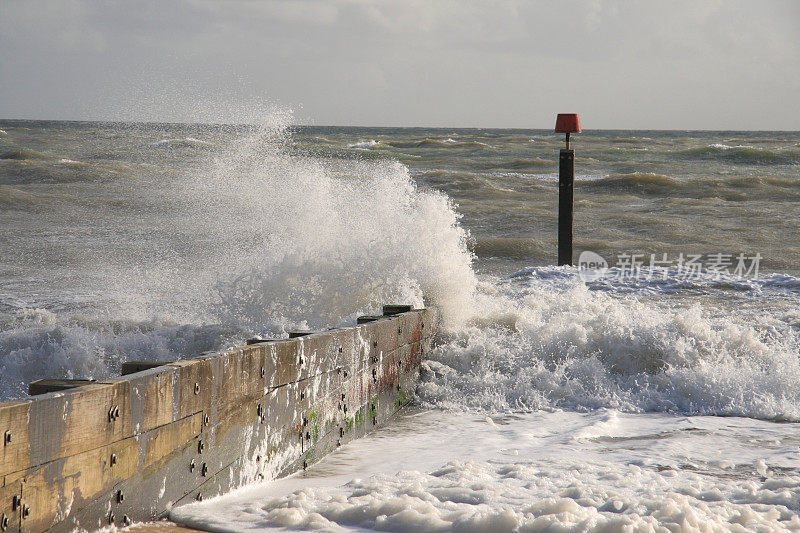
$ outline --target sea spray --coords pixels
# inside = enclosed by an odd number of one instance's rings
[[[319,327],[353,323],[356,314],[378,308],[382,303],[403,302],[423,307],[427,302],[440,308],[446,322],[457,323],[465,318],[476,281],[471,268],[471,256],[466,247],[467,233],[458,223],[458,217],[446,195],[417,188],[404,165],[394,161],[326,160],[290,153],[285,126],[257,127],[252,134],[236,142],[231,152],[216,158],[211,172],[198,174],[189,184],[196,203],[188,220],[209,241],[226,243],[214,261],[226,276],[220,276],[215,286],[218,297],[216,312],[223,322],[237,324],[262,333],[275,333],[285,325]]]

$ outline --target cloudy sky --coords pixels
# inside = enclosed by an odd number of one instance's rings
[[[0,0],[0,118],[189,121],[246,121],[270,104],[293,109],[295,122],[328,125],[461,126],[551,128],[556,112],[579,112],[585,128],[696,129],[800,129],[800,2],[795,0],[545,1],[390,0],[165,0],[102,2],[91,0]]]

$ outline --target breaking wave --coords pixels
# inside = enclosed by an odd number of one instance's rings
[[[691,300],[674,301],[666,297],[668,288],[652,299],[642,292],[627,296],[616,287],[586,286],[573,271],[554,267],[531,269],[500,284],[482,285],[477,300],[478,313],[470,325],[446,336],[425,364],[420,392],[426,405],[455,409],[474,409],[499,412],[562,408],[589,409],[608,407],[632,412],[661,411],[697,414],[746,416],[774,420],[800,420],[800,315],[793,304],[798,296],[798,279],[782,275],[763,282],[750,301],[759,296],[758,290],[772,290],[775,309],[765,309],[761,303],[748,313],[746,304],[739,313]],[[731,287],[741,295],[742,288]],[[720,286],[709,290],[727,290]]]
[[[196,149],[201,148],[210,148],[215,147],[214,143],[191,137],[184,137],[186,138],[170,139],[164,139],[151,143],[150,146],[154,148],[192,148]]]
[[[348,148],[363,150],[378,149],[387,149],[391,148],[391,146],[380,141],[370,140],[365,141],[357,141],[359,142],[349,144]]]
[[[492,148],[489,144],[478,141],[459,141],[451,138],[443,139],[438,139],[426,138],[422,140],[406,142],[407,141],[392,141],[385,143],[393,147],[400,148],[433,147],[452,148],[458,147],[477,148]]]
[[[731,146],[722,144],[711,144],[711,145],[670,152],[680,157],[689,159],[718,160],[739,164],[771,165],[776,164],[787,164],[791,165],[800,164],[800,151],[787,149],[779,150],[772,150],[744,145]]]
[[[42,152],[31,149],[22,148],[6,151],[0,154],[0,160],[16,160],[20,161],[31,160],[52,160],[57,159],[55,156]]]
[[[634,172],[622,174],[611,174],[598,179],[587,179],[581,176],[576,177],[577,187],[597,191],[603,190],[661,197],[676,196],[699,198],[717,197],[732,201],[740,200],[769,199],[793,197],[800,197],[800,179],[784,177],[747,176],[723,177],[688,177],[680,178],[654,173]]]
[[[0,328],[0,401],[19,396],[31,379],[69,377],[102,378],[116,374],[124,359],[173,359],[227,346],[254,334],[280,336],[295,327],[325,327],[354,324],[357,315],[376,311],[383,304],[393,302],[439,306],[447,323],[457,324],[469,310],[475,282],[466,235],[446,194],[418,189],[405,166],[397,162],[325,159],[291,153],[286,118],[278,115],[196,164],[198,169],[165,183],[163,175],[148,176],[134,185],[116,190],[131,196],[114,200],[144,211],[132,215],[144,240],[127,239],[122,247],[103,241],[93,255],[100,260],[74,263],[76,280],[92,276],[98,310],[67,304],[41,311],[39,302],[17,302],[4,307],[16,319]],[[0,192],[0,202],[41,201],[36,197],[5,186]],[[186,137],[157,145],[203,147],[209,144]],[[163,213],[155,208],[154,199],[164,202]]]

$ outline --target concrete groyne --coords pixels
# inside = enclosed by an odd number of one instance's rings
[[[289,339],[257,341],[223,352],[162,364],[126,364],[122,378],[91,382],[40,383],[40,390],[53,390],[25,400],[0,403],[0,532],[94,530],[112,524],[119,526],[163,517],[171,507],[217,495],[248,483],[280,477],[304,468],[338,447],[384,423],[413,398],[420,363],[429,350],[438,317],[434,309],[411,310],[408,306],[385,306],[383,316],[360,317],[358,326],[317,332],[298,332]]]

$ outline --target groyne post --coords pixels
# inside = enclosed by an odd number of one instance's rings
[[[573,214],[574,192],[574,151],[570,146],[570,133],[577,133],[581,131],[579,118],[578,114],[558,114],[555,130],[556,133],[566,133],[566,147],[560,150],[559,161],[559,207],[558,230],[558,265],[573,265]]]

